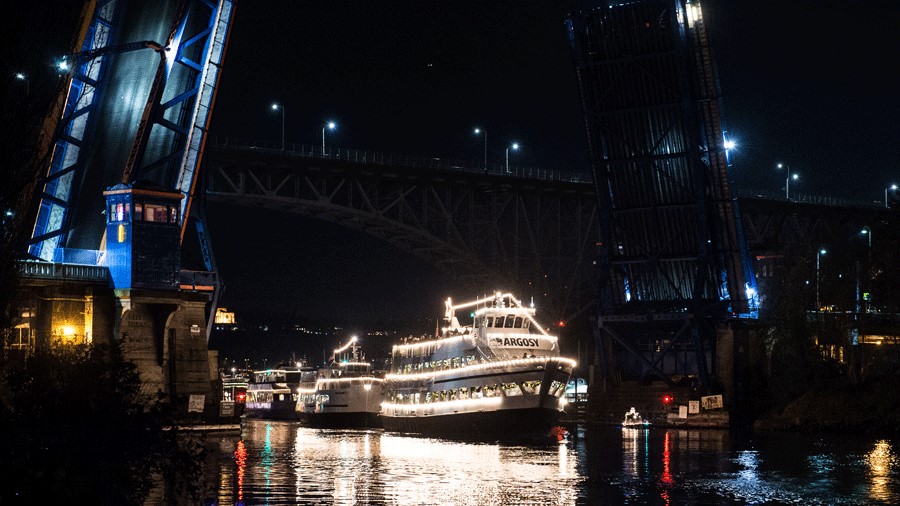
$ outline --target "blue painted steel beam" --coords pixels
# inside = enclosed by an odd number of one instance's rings
[[[53,261],[56,248],[60,247],[60,237],[64,235],[67,229],[74,197],[72,193],[72,182],[77,180],[84,162],[82,146],[88,143],[94,120],[93,115],[95,103],[103,91],[102,83],[106,65],[105,57],[78,63],[75,68],[67,90],[67,98],[56,135],[57,139],[39,198],[36,219],[28,249],[29,255],[48,261]],[[106,0],[97,3],[80,50],[89,51],[105,47],[113,43],[113,26],[121,11],[122,2],[117,0]]]

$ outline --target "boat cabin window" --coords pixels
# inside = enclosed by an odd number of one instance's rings
[[[521,317],[516,317],[515,320],[515,328],[522,328],[524,319]]]
[[[505,324],[505,328],[513,328],[516,318],[512,315],[510,315],[506,317]]]
[[[522,392],[518,384],[511,382],[507,383],[501,383],[501,389],[504,395],[508,397],[522,395]]]
[[[530,323],[528,319],[525,319],[523,322],[523,328],[527,329],[528,328]]]
[[[504,324],[504,318],[506,317],[501,316],[495,318],[495,327],[502,328]]]

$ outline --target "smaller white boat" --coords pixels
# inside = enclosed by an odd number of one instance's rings
[[[254,418],[290,420],[296,420],[301,419],[295,409],[297,398],[296,390],[303,385],[313,385],[316,377],[315,369],[302,362],[298,362],[294,365],[286,365],[282,364],[274,368],[254,371],[246,388],[246,401],[244,413],[247,417]]]
[[[301,420],[310,426],[320,428],[381,428],[380,412],[384,379],[375,375],[370,362],[363,359],[355,336],[345,345],[335,350],[331,365],[319,369],[314,383],[300,386],[297,391],[299,395],[296,405],[296,410],[300,415]]]
[[[650,422],[646,420],[636,411],[634,407],[631,407],[629,411],[625,415],[622,425],[625,428],[641,428],[650,425]]]

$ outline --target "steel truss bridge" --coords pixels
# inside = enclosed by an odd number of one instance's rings
[[[588,316],[590,305],[596,302],[596,244],[598,240],[597,201],[589,175],[531,168],[492,166],[435,158],[400,155],[352,149],[323,149],[319,146],[289,145],[283,151],[280,146],[259,141],[212,139],[206,147],[205,186],[209,201],[300,214],[363,232],[413,254],[465,282],[472,290],[487,291],[503,286],[542,297],[541,303],[558,321]],[[787,201],[758,192],[745,192],[739,198],[741,216],[750,252],[757,262],[789,261],[790,252],[813,251],[826,244],[844,241],[865,226],[887,221],[889,210],[869,204],[806,196]],[[761,279],[772,275],[773,268],[758,269]],[[876,227],[875,233],[886,240],[886,235]]]
[[[588,312],[596,293],[591,260],[597,237],[597,205],[592,186],[579,174],[517,167],[487,167],[433,158],[421,158],[350,149],[323,150],[320,146],[287,145],[287,149],[261,147],[249,142],[220,141],[207,144],[206,195],[210,201],[264,208],[318,218],[377,237],[421,258],[457,278],[474,291],[487,293],[502,287],[536,299],[553,319],[566,321]]]

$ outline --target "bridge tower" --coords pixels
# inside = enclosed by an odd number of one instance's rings
[[[736,322],[752,316],[756,307],[755,280],[742,233],[739,212],[732,188],[720,114],[720,92],[700,2],[696,0],[644,0],[628,1],[584,0],[567,20],[592,158],[595,189],[600,210],[598,254],[599,304],[595,332],[601,389],[624,380],[665,380],[670,387],[686,381],[705,391],[727,389],[731,367],[721,364],[731,338]]]
[[[66,78],[37,143],[40,179],[33,190],[33,227],[26,249],[28,259],[19,263],[23,285],[17,329],[28,329],[28,340],[39,346],[51,343],[56,335],[75,336],[74,342],[89,342],[99,339],[120,339],[127,358],[135,361],[148,392],[161,390],[186,407],[188,394],[211,394],[210,360],[207,356],[207,340],[214,313],[219,284],[202,211],[196,200],[198,174],[234,9],[234,0],[166,0],[159,2],[127,2],[123,0],[86,0],[72,55],[59,62]],[[55,314],[55,306],[39,302],[60,294],[77,310],[71,315]],[[190,234],[192,244],[199,243],[196,266],[183,265],[181,252]],[[76,321],[60,334],[55,327],[63,321]]]

